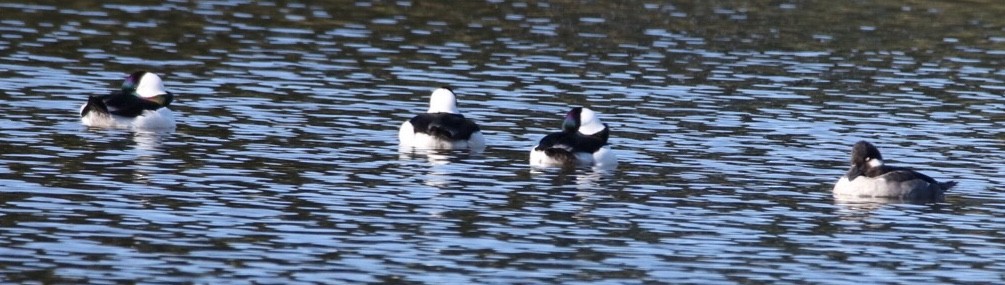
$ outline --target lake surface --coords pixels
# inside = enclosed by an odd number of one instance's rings
[[[598,1],[360,1],[308,4],[283,1],[131,1],[121,5],[89,0],[50,4],[0,2],[0,281],[7,283],[119,284],[124,283],[274,284],[351,283],[493,284],[790,283],[1002,283],[1005,279],[1005,114],[1005,6],[996,1]],[[913,167],[939,180],[960,182],[943,201],[922,203],[835,200],[829,190],[847,168],[852,143],[865,139],[877,144],[889,164]],[[113,91],[135,69],[159,73],[175,95],[176,131],[154,133],[81,127],[77,112],[88,96]],[[621,160],[617,170],[532,171],[527,164],[528,150],[547,133],[559,130],[565,111],[574,106],[590,106],[611,127],[611,145]],[[484,151],[398,152],[397,129],[403,121],[426,109],[430,91],[445,84],[455,89],[461,111],[482,125],[489,147]]]

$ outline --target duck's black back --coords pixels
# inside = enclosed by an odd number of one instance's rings
[[[865,176],[873,178],[883,176],[885,180],[896,182],[902,182],[916,179],[920,179],[933,184],[937,183],[933,178],[908,168],[882,165],[883,166],[869,168],[864,174]]]
[[[549,134],[543,138],[535,149],[544,151],[548,149],[559,148],[572,153],[578,152],[593,153],[597,151],[605,145],[609,136],[608,128],[605,127],[602,131],[592,135],[583,135],[575,131],[567,131]]]
[[[409,121],[412,125],[416,133],[423,133],[440,139],[449,140],[468,140],[476,132],[481,131],[477,124],[460,114],[446,113],[423,113],[414,117]]]
[[[100,96],[91,96],[87,104],[81,112],[81,116],[86,116],[88,112],[97,112],[110,114],[125,117],[136,117],[142,114],[144,110],[156,110],[164,106],[154,102],[140,98],[134,95],[125,93],[121,91],[116,91],[111,94]]]

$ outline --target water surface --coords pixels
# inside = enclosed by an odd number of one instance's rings
[[[998,190],[1003,177],[1003,53],[1005,7],[994,1],[925,1],[870,2],[680,1],[663,4],[632,1],[609,2],[337,1],[323,4],[245,1],[145,1],[114,4],[92,1],[52,4],[0,2],[0,258],[0,280],[17,283],[424,283],[429,284],[564,283],[998,283],[1005,279],[1005,194]],[[834,200],[829,189],[847,167],[851,144],[864,138],[880,147],[888,163],[916,168],[937,179],[960,181],[943,202],[928,203]],[[133,70],[158,72],[177,97],[172,106],[180,126],[168,132],[93,129],[81,126],[76,112],[88,95],[110,93]],[[564,113],[572,106],[590,106],[612,129],[611,143],[622,162],[616,171],[532,171],[527,165],[527,153],[539,138],[559,128]],[[487,151],[398,152],[396,137],[401,122],[426,109],[429,92],[443,84],[455,88],[461,111],[481,124],[489,145]]]

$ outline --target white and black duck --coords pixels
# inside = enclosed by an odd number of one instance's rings
[[[590,166],[602,169],[614,169],[617,164],[617,158],[608,145],[609,129],[607,125],[601,122],[596,113],[588,108],[575,107],[568,112],[563,122],[562,131],[550,134],[544,137],[530,152],[530,165],[538,167]]]
[[[174,116],[171,110],[167,108],[173,100],[173,94],[166,91],[160,77],[155,74],[144,71],[137,71],[127,77],[120,90],[115,91],[108,95],[96,96],[89,96],[88,100],[80,109],[81,122],[87,126],[113,128],[128,128],[148,130],[169,129],[175,128]]]
[[[401,125],[399,132],[399,138],[400,146],[404,148],[435,149],[468,149],[479,151],[485,149],[485,140],[478,125],[473,121],[463,116],[457,108],[455,93],[449,87],[441,87],[432,92],[429,109],[424,113],[415,116]]]
[[[853,147],[851,154],[851,168],[839,180],[833,188],[834,196],[858,198],[892,198],[908,200],[934,200],[941,199],[945,192],[957,184],[954,180],[941,183],[930,177],[908,168],[890,166],[885,164],[879,150],[869,142],[859,141]]]

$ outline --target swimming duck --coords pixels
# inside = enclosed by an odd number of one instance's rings
[[[609,130],[606,124],[602,123],[595,112],[587,108],[575,107],[568,112],[563,122],[563,131],[547,135],[530,151],[530,165],[537,167],[570,166],[590,166],[602,169],[611,169],[617,166],[617,157],[608,146]]]
[[[401,147],[410,148],[410,147],[426,149],[469,149],[477,151],[483,150],[485,146],[484,138],[478,125],[473,121],[464,117],[456,107],[456,94],[448,87],[442,87],[433,91],[430,98],[430,106],[426,113],[419,114],[402,124],[399,130],[399,141]]]
[[[940,183],[930,177],[908,168],[896,167],[885,165],[878,149],[870,143],[865,141],[859,141],[853,146],[851,154],[851,167],[846,174],[842,176],[833,188],[834,195],[867,198],[895,198],[911,200],[933,200],[942,198],[944,193],[958,183],[954,181]]]
[[[96,96],[89,96],[88,100],[80,109],[81,120],[84,125],[95,127],[126,128],[143,129],[171,129],[175,128],[173,113],[167,108],[173,100],[173,94],[166,91],[160,77],[153,73],[142,71],[137,71],[128,76],[122,85],[121,90],[115,91],[108,95]]]

